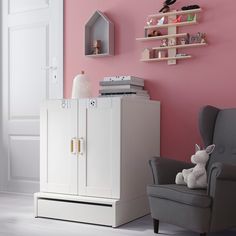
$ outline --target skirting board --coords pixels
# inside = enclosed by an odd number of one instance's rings
[[[138,198],[126,201],[121,201],[114,199],[96,198],[86,197],[82,197],[70,195],[55,194],[49,193],[35,193],[34,197],[35,207],[35,217],[39,217],[73,221],[87,223],[117,227],[121,225],[148,214],[150,213],[148,203],[147,196],[142,196]]]

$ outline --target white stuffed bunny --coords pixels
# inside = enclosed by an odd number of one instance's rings
[[[189,188],[193,189],[202,188],[206,188],[207,186],[207,176],[206,169],[205,167],[210,155],[213,151],[215,147],[215,145],[213,144],[209,146],[205,149],[201,150],[199,146],[196,143],[196,152],[195,154],[191,156],[191,162],[197,165],[193,168],[187,169],[183,169],[183,171],[178,173],[175,180],[176,184],[185,185]]]

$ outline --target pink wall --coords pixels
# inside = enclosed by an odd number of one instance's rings
[[[164,0],[65,0],[65,80],[64,93],[66,98],[70,97],[73,77],[84,69],[92,81],[93,85],[94,96],[98,95],[99,82],[104,76],[113,75],[134,75],[146,79],[146,87],[150,92],[152,99],[161,100],[161,155],[178,159],[187,160],[194,150],[194,143],[200,143],[200,138],[197,126],[197,117],[199,108],[205,104],[210,104],[221,107],[227,107],[236,106],[236,82],[235,73],[236,33],[235,29],[236,19],[236,0],[227,0],[227,4],[221,0],[194,0],[179,0],[175,7],[180,7],[186,4],[199,4],[204,10],[202,14],[200,25],[182,27],[182,32],[207,32],[209,46],[204,48],[194,48],[181,51],[192,54],[195,58],[180,62],[174,66],[169,66],[164,62],[151,64],[139,62],[140,54],[143,48],[152,44],[143,44],[134,40],[143,35],[143,29],[147,15],[158,11]],[[115,56],[107,58],[88,58],[84,56],[84,24],[97,8],[108,15],[115,24]]]

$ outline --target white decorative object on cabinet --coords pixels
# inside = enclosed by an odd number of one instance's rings
[[[81,71],[81,73],[75,76],[73,80],[72,91],[71,98],[74,99],[84,98],[88,98],[92,96],[91,88],[91,84],[89,78],[85,75],[84,71]]]
[[[115,227],[147,214],[149,210],[146,192],[146,185],[152,181],[147,161],[160,153],[160,102],[126,97],[114,97],[112,98],[99,98],[72,100],[55,100],[47,101],[41,108],[41,151],[40,192],[35,194],[35,216],[106,225]]]

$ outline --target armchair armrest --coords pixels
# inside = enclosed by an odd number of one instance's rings
[[[214,196],[216,188],[217,182],[217,180],[231,181],[235,181],[236,183],[236,165],[233,165],[217,162],[211,165],[208,178],[208,193],[210,196]]]
[[[154,184],[171,184],[175,183],[175,178],[177,173],[182,171],[184,169],[192,168],[194,165],[191,163],[184,162],[166,158],[160,157],[153,157],[150,161],[149,159],[149,164],[151,168],[153,177]]]
[[[207,192],[210,197],[212,197],[212,205],[211,209],[212,213],[211,222],[211,230],[214,231],[221,230],[235,225],[236,213],[235,209],[236,207],[236,165],[233,165],[221,163],[214,163],[210,168],[209,172],[208,181],[208,185]]]

